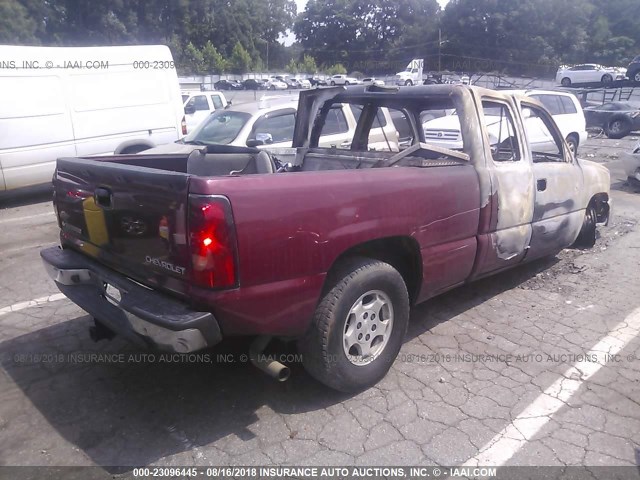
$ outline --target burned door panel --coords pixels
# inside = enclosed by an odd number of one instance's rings
[[[528,138],[535,135],[549,139],[546,144],[529,143],[535,184],[535,198],[532,235],[527,260],[538,258],[546,255],[553,254],[570,245],[574,242],[580,230],[584,213],[584,206],[581,199],[584,188],[584,181],[581,169],[567,148],[557,127],[548,113],[538,106],[522,101],[521,106],[525,119],[525,132]]]
[[[514,120],[514,113],[509,103],[488,98],[482,98],[483,124],[487,147],[487,165],[484,173],[489,175],[491,192],[487,199],[483,199],[484,217],[489,217],[489,221],[480,227],[478,254],[472,275],[475,278],[516,264],[523,260],[531,238],[531,226],[534,197],[532,169],[524,150],[522,129]]]

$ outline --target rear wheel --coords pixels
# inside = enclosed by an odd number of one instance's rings
[[[605,85],[609,84],[613,82],[613,78],[611,75],[607,74],[606,74],[602,76],[601,81],[602,84]]]
[[[579,248],[591,248],[595,245],[596,237],[596,233],[597,213],[595,204],[592,201],[587,208],[585,214],[585,216],[581,230],[573,246]]]
[[[611,119],[607,125],[605,125],[604,131],[608,138],[615,139],[620,139],[626,136],[631,132],[632,128],[632,122],[628,117],[624,116],[619,116]]]
[[[571,79],[567,77],[561,79],[561,85],[567,87],[571,85]]]
[[[319,381],[339,391],[354,392],[372,386],[384,377],[393,363],[401,347],[409,320],[409,298],[405,282],[397,270],[387,263],[367,258],[353,258],[343,265],[332,286],[324,295],[316,310],[311,327],[307,333],[298,343],[305,369]]]

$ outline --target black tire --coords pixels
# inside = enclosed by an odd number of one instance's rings
[[[331,81],[331,86],[335,86],[335,84],[336,86],[335,81]]]
[[[567,136],[566,141],[569,147],[570,151],[572,151],[575,157],[577,155],[579,144],[579,139],[575,134],[571,134]]]
[[[601,82],[603,85],[607,85],[613,82],[613,78],[611,75],[607,74],[606,74],[601,77]]]
[[[413,86],[413,82],[410,80],[406,80],[405,82],[405,86]]]
[[[638,84],[640,84],[640,69],[629,76],[630,80]]]
[[[586,210],[581,230],[573,246],[573,247],[583,249],[591,248],[595,245],[596,237],[596,231],[597,213],[595,204],[591,202]]]
[[[402,345],[408,324],[410,310],[408,293],[404,280],[395,268],[384,262],[367,258],[353,258],[345,263],[335,276],[331,287],[323,296],[316,310],[309,330],[298,342],[298,348],[302,356],[303,364],[308,373],[322,383],[336,390],[344,392],[357,392],[374,385],[384,377],[395,360]],[[391,329],[389,336],[374,334],[377,324],[371,321],[375,316],[366,312],[359,318],[349,312],[359,304],[369,303],[366,298],[381,294],[389,300],[390,308],[380,307],[379,318],[386,315]],[[381,348],[372,358],[358,359],[355,355],[350,359],[345,351],[344,342],[347,327],[354,333],[353,339],[374,345],[373,349]],[[363,332],[372,337],[371,342],[364,341]],[[355,349],[359,349],[359,345],[353,345]]]
[[[123,154],[136,154],[143,151],[147,150],[152,147],[150,147],[146,145],[136,145],[128,147],[121,152]]]
[[[563,77],[565,78],[562,78],[561,83],[562,86],[567,87],[571,85],[571,79],[567,77]]]
[[[633,128],[631,119],[628,117],[623,115],[612,117],[612,119],[604,126],[604,131],[608,138],[613,139],[619,139],[623,138],[629,134]]]

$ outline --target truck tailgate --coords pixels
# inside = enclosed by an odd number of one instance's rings
[[[54,201],[57,211],[64,243],[97,259],[102,263],[143,284],[168,290],[181,294],[186,294],[190,262],[187,229],[189,176],[185,173],[85,159],[59,159],[54,177]]]

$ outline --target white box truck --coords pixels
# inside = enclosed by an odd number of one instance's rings
[[[135,153],[154,146],[175,141],[185,134],[184,109],[174,63],[170,50],[165,46],[71,47],[0,46],[0,192],[51,182],[57,158],[113,153],[117,149],[119,153]]]
[[[396,85],[405,86],[422,85],[423,81],[423,77],[424,59],[412,59],[411,61],[404,70],[396,74],[395,81]]]

